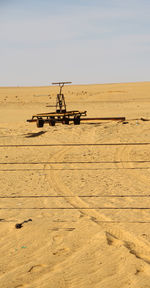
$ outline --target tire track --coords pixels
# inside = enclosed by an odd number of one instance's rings
[[[52,170],[48,175],[49,175],[49,179],[48,179],[51,183],[54,190],[56,191],[60,191],[60,194],[63,195],[66,202],[79,211],[81,215],[86,216],[89,220],[94,222],[102,227],[115,238],[121,240],[123,244],[129,247],[133,246],[134,247],[134,251],[132,251],[132,255],[133,254],[140,259],[147,262],[148,264],[150,261],[150,250],[149,243],[141,238],[136,236],[132,233],[127,230],[125,230],[125,226],[120,225],[120,227],[119,228],[117,223],[117,225],[113,225],[113,227],[110,227],[107,222],[111,221],[111,218],[107,217],[103,215],[95,209],[89,210],[88,211],[89,205],[90,204],[88,204],[77,196],[68,199],[66,195],[74,195],[70,189],[65,185],[59,175],[59,173],[60,172]],[[68,149],[62,149],[56,154],[58,155],[55,154],[56,159],[62,160],[64,155],[65,155],[65,152],[68,152]],[[84,207],[84,210],[83,210],[77,207]],[[106,222],[104,223],[100,222],[102,221]]]
[[[150,189],[150,184],[149,177],[148,179],[144,171],[144,175],[142,169],[135,169],[135,162],[132,161],[131,158],[133,147],[129,146],[124,146],[126,147],[119,147],[121,148],[117,149],[118,153],[115,155],[115,159],[114,159],[116,162],[116,159],[120,159],[120,163],[116,163],[116,167],[126,169],[126,174],[131,184],[130,184],[135,190],[136,192],[137,188],[137,187],[141,189],[141,191],[146,191],[149,187]],[[130,174],[128,169],[130,169],[134,170],[134,177],[133,179],[133,175]]]

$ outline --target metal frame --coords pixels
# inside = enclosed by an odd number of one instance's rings
[[[60,122],[63,124],[69,125],[70,122],[73,122],[75,126],[76,125],[80,125],[80,121],[87,121],[98,120],[103,121],[107,120],[120,121],[125,121],[125,117],[116,117],[96,118],[81,118],[81,116],[85,116],[87,115],[87,111],[81,111],[75,110],[71,111],[67,111],[64,94],[62,94],[62,88],[63,88],[65,84],[70,84],[73,82],[55,82],[57,83],[52,83],[52,85],[59,85],[60,89],[60,91],[57,95],[56,100],[56,112],[44,113],[33,115],[31,119],[27,120],[27,122],[35,122],[37,123],[37,127],[43,127],[45,123],[47,123],[51,126],[55,126],[55,124]]]
[[[70,84],[73,82],[54,82],[56,83],[52,83],[52,85],[59,85],[60,89],[60,91],[58,95],[57,93],[56,104],[56,113],[65,113],[66,111],[66,106],[64,94],[62,94],[62,88],[63,88],[65,84]]]

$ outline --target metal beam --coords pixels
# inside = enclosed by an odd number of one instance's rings
[[[73,82],[53,82],[52,85],[58,85],[71,84]]]
[[[103,121],[107,120],[116,121],[125,121],[126,118],[124,117],[104,117],[98,118],[100,117],[96,118],[97,117],[93,118],[80,118],[81,121],[93,121],[91,120],[98,121],[96,120]]]

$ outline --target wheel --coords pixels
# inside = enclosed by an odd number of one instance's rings
[[[76,116],[75,118],[74,116],[74,125],[80,125],[80,116]]]
[[[44,126],[44,120],[42,118],[38,118],[36,123],[38,128],[40,128]]]
[[[65,118],[64,120],[64,124],[69,125],[69,118]]]
[[[51,126],[55,126],[55,122],[56,123],[54,119],[51,119],[49,122],[50,127]]]

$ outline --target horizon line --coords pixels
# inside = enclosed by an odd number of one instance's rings
[[[107,85],[122,84],[128,84],[143,83],[150,83],[150,79],[148,82],[148,80],[146,81],[136,81],[122,82],[118,82],[102,83],[90,83],[84,84],[86,83],[82,84],[72,84],[66,86],[85,86],[100,85]],[[0,88],[29,88],[40,87],[38,88],[42,87],[40,88],[45,87],[53,87],[55,86],[51,84],[49,85],[36,85],[38,86],[34,85],[26,85],[20,86],[22,85],[6,86],[0,86]]]

